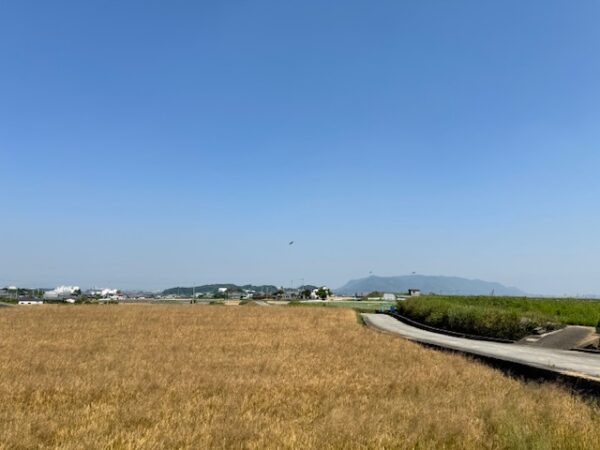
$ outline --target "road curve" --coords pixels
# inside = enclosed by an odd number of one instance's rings
[[[419,342],[466,353],[529,366],[573,377],[578,377],[600,382],[600,355],[571,351],[483,341],[449,336],[419,329],[406,324],[384,314],[365,314],[361,315],[367,325],[382,331],[398,334],[408,339]]]

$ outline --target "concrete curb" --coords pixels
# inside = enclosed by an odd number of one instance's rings
[[[402,315],[386,311],[387,312],[378,312],[376,313],[388,315],[400,321],[419,329],[445,335],[475,340],[510,344],[515,343],[515,341],[506,339],[474,335],[447,330],[434,327],[421,323]]]
[[[594,395],[600,394],[600,356],[585,353],[514,345],[502,343],[470,340],[458,337],[444,335],[420,329],[396,320],[392,316],[371,314],[364,314],[363,318],[367,326],[389,334],[393,334],[424,345],[448,351],[455,352],[492,362],[496,366],[501,366],[505,368],[518,368],[521,373],[528,377],[541,376],[548,378],[559,378],[563,380],[568,380],[570,384],[581,386],[585,384],[585,391],[593,390]]]

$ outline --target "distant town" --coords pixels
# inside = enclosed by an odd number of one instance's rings
[[[234,284],[212,284],[193,287],[174,287],[159,292],[122,290],[117,288],[94,288],[83,290],[78,286],[70,285],[61,285],[52,289],[46,288],[26,288],[15,286],[6,286],[0,289],[0,302],[24,304],[62,303],[73,304],[77,303],[136,302],[160,302],[185,303],[208,302],[215,300],[241,301],[260,300],[268,300],[291,301],[295,300],[316,301],[339,300],[370,300],[395,301],[408,296],[420,296],[420,289],[410,289],[404,293],[400,293],[373,291],[368,293],[356,293],[352,295],[337,295],[326,286],[304,285],[294,288],[277,287],[273,285],[254,286],[250,285],[239,286]]]

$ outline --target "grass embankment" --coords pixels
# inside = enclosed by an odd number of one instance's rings
[[[394,303],[378,301],[331,301],[315,302],[293,301],[288,304],[290,306],[303,306],[318,307],[341,308],[350,308],[360,312],[374,312],[383,309],[385,310],[394,305]]]
[[[600,438],[600,409],[553,384],[524,383],[465,357],[436,351],[357,325],[355,311],[329,308],[222,308],[194,305],[47,306],[3,308],[0,318],[0,448],[319,448],[447,448],[468,449],[495,448],[596,448]]]
[[[423,296],[398,302],[399,313],[422,323],[448,330],[483,336],[496,337],[516,340],[532,333],[536,327],[543,327],[549,330],[556,329],[568,324],[595,326],[600,316],[600,301],[564,299],[542,299],[509,297],[457,296]]]
[[[338,301],[324,302],[327,307],[332,307],[351,308],[361,312],[373,312],[377,310],[383,309],[387,309],[393,305],[393,303],[377,301],[366,301]]]

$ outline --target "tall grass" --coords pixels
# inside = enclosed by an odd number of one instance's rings
[[[398,302],[399,312],[415,320],[433,326],[454,331],[510,339],[518,339],[530,333],[537,327],[543,327],[550,330],[558,328],[566,324],[575,324],[595,326],[600,316],[600,301],[563,299],[540,299],[528,298],[471,296],[467,297],[451,296],[424,296]]]
[[[438,352],[390,335],[377,333],[357,324],[355,312],[345,309],[315,308],[258,308],[187,305],[52,306],[3,308],[0,316],[0,449],[32,448],[84,449],[105,448],[303,448],[326,449],[351,448],[434,448],[458,449],[505,448],[596,448],[600,440],[599,409],[552,384],[524,383],[464,357]]]

